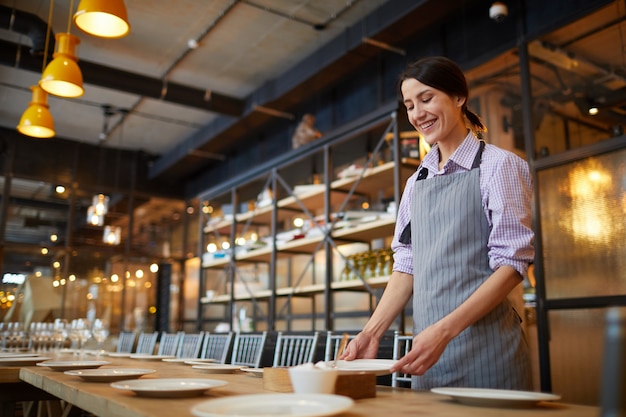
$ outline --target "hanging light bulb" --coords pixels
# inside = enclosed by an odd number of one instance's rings
[[[103,194],[98,194],[93,197],[92,201],[92,205],[94,208],[96,214],[102,216],[106,215],[108,212],[109,201],[109,197]]]
[[[53,55],[53,59],[44,70],[42,77],[39,83],[42,88],[49,93],[57,96],[71,98],[79,97],[84,94],[83,79],[81,71],[77,63],[77,59],[74,53],[75,47],[80,43],[80,39],[76,36],[69,33],[59,33],[56,35],[57,51]]]
[[[89,206],[87,212],[87,221],[90,225],[97,226],[102,226],[104,223],[104,215],[100,215],[96,213],[96,210],[94,206]]]
[[[17,127],[18,131],[25,135],[38,138],[49,138],[55,136],[54,122],[47,103],[47,93],[37,85],[30,86],[32,93],[32,99],[28,107],[23,114]]]
[[[119,38],[127,35],[130,30],[126,8],[123,0],[81,0],[73,19],[76,26],[83,31],[94,36],[106,38]]]
[[[104,243],[111,245],[118,245],[121,241],[121,228],[117,226],[112,226],[108,225],[104,227],[103,239]]]

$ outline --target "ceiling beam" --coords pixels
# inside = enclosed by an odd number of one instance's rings
[[[98,64],[80,59],[79,64],[82,72],[84,83],[121,91],[137,95],[161,100],[230,116],[240,116],[244,108],[244,100],[209,90],[204,90],[165,80],[151,77]],[[10,30],[28,36],[31,40],[34,47],[30,48],[11,42],[0,40],[0,64],[35,72],[40,73],[43,62],[42,40],[46,39],[47,24],[38,16],[9,7],[0,5],[0,28]],[[48,59],[51,60],[54,47],[54,35],[51,33],[51,45]]]

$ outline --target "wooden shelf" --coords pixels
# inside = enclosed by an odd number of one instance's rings
[[[325,204],[325,189],[317,189],[287,197],[278,201],[277,207],[281,209],[288,209],[292,211],[278,211],[277,218],[279,222],[293,216],[293,211],[302,211],[298,200],[313,214]],[[394,168],[394,162],[388,162],[382,165],[366,169],[365,174],[354,192],[364,194],[370,193],[374,189],[385,189],[394,185],[388,178]],[[236,215],[237,222],[240,228],[250,219],[251,224],[270,224],[273,208],[273,204],[260,208],[255,208],[254,210]],[[344,202],[346,195],[359,177],[352,176],[350,177],[336,180],[331,183],[330,203],[331,207],[338,206]],[[207,233],[216,231],[224,235],[229,235],[233,220],[223,220],[213,225],[206,226],[203,232]],[[411,172],[404,172],[408,176]]]
[[[325,289],[325,284],[313,284],[297,287],[284,287],[276,290],[276,296],[283,297],[293,295],[313,295],[323,293]],[[331,283],[331,289],[336,290],[365,290],[366,287],[360,279],[346,281],[337,281]],[[271,290],[256,291],[249,295],[239,295],[234,298],[235,301],[261,300],[268,299],[271,295]],[[383,276],[365,280],[366,284],[372,288],[381,288],[386,286],[390,276]],[[224,294],[213,297],[212,299],[202,298],[201,301],[204,304],[221,304],[231,302],[230,294]]]

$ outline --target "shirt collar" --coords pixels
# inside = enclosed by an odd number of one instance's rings
[[[478,140],[471,130],[470,131],[464,140],[453,153],[446,164],[453,163],[467,170],[471,169],[476,153],[479,148],[479,142]],[[421,165],[432,172],[438,172],[439,156],[439,148],[438,144],[435,144],[424,158]]]

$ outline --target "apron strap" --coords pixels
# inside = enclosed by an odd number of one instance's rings
[[[411,225],[410,220],[403,230],[401,234],[399,239],[400,243],[407,244],[411,244]],[[479,168],[482,156],[483,151],[485,147],[485,141],[481,140],[479,142],[479,149],[476,154],[472,165],[471,169]],[[421,168],[415,181],[423,180],[427,178],[428,172],[427,168],[421,167]]]

